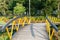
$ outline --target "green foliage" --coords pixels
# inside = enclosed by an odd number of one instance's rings
[[[13,0],[16,1],[20,3],[24,3],[26,1],[24,0]]]
[[[43,15],[50,14],[48,15],[52,14],[52,13],[55,9],[56,11],[58,7],[58,3],[57,0],[39,0],[41,1],[37,0],[32,0],[31,2],[31,6],[32,8],[31,9],[35,12],[34,10],[37,10],[35,11],[39,10],[43,12],[45,14]],[[34,15],[37,14],[36,12]],[[37,15],[38,16],[40,13]],[[33,14],[32,12],[31,14]],[[33,9],[34,8],[36,9]]]
[[[0,0],[0,15],[8,15],[9,16],[9,15],[19,15],[20,13],[23,13],[25,9],[26,10],[26,12],[30,12],[28,11],[29,10],[29,0]],[[49,15],[52,14],[52,13],[54,10],[57,10],[58,7],[58,3],[57,0],[31,0],[30,4],[31,3],[31,14],[32,16],[38,16],[42,14],[43,15],[49,14]],[[40,14],[40,11],[42,11],[43,13]],[[37,13],[38,11],[37,10],[39,10],[39,14]],[[21,9],[21,10],[18,9]],[[24,8],[24,7],[26,7]],[[16,4],[17,4],[17,5]],[[21,8],[20,8],[21,7]],[[20,12],[19,12],[20,11]]]
[[[0,25],[5,25],[6,23],[4,21],[0,21]]]
[[[20,15],[25,12],[25,7],[21,4],[17,3],[17,4],[14,8],[14,14],[16,15]]]
[[[0,13],[3,13],[1,14],[6,15],[5,11],[9,8],[6,7],[8,6],[5,2],[7,1],[5,0],[0,0]]]
[[[0,31],[0,40],[9,40],[7,33],[8,32],[3,32],[2,34]]]
[[[23,4],[25,0],[0,0],[0,15],[6,16],[6,15],[10,16],[8,15],[13,15],[13,11],[15,6],[16,6],[16,3],[20,3]]]

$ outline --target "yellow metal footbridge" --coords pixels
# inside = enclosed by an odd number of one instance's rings
[[[9,40],[53,40],[53,37],[55,33],[58,35],[58,29],[57,26],[55,25],[56,23],[55,23],[55,20],[57,20],[57,19],[54,19],[54,22],[52,22],[53,20],[52,21],[50,21],[50,18],[46,17],[46,21],[44,23],[31,23],[32,20],[30,19],[31,17],[19,17],[19,16],[18,17],[15,17],[6,23],[5,25],[3,25],[0,27],[0,31],[3,32],[6,30],[7,34],[9,38]],[[17,32],[13,36],[14,30]],[[58,24],[60,24],[59,22]],[[58,38],[55,38],[58,39]],[[55,24],[54,23],[55,23]],[[52,26],[52,27],[51,26]]]

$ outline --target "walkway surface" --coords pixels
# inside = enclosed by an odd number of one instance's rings
[[[46,28],[45,23],[33,23],[29,25],[28,25],[21,29],[18,29],[20,30],[16,33],[14,35],[12,39],[13,40],[48,40],[48,35],[46,31]]]

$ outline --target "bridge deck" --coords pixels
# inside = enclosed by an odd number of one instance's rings
[[[24,28],[20,29],[19,30],[16,34],[15,33],[12,39],[13,40],[48,40],[48,35],[46,31],[45,23],[36,23],[34,24],[33,22],[33,24],[25,26]]]

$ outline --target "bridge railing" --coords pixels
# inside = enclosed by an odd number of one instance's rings
[[[58,29],[56,25],[52,22],[51,21],[48,17],[47,15],[46,18],[46,28],[49,35],[49,40],[53,40],[53,36],[56,31],[57,34],[58,30]],[[52,27],[52,31],[51,33],[51,29]]]
[[[52,16],[48,16],[48,18],[52,21],[50,22],[56,23],[60,23],[60,18],[54,17]]]
[[[30,19],[29,18],[25,16],[24,18],[24,16],[22,17],[18,16],[17,18],[15,15],[15,17],[6,23],[6,25],[3,25],[1,29],[0,30],[1,31],[5,31],[6,29],[9,39],[11,40],[12,38],[13,32],[14,30],[18,31],[18,30],[21,24],[23,28],[24,24],[25,26],[25,23],[30,24]],[[11,25],[10,29],[9,26],[8,28],[9,24],[11,24]]]

